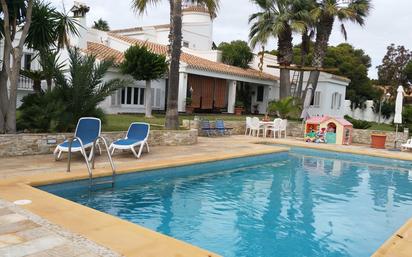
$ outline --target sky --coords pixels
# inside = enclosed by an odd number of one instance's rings
[[[412,50],[412,0],[371,0],[373,7],[363,27],[349,23],[345,24],[348,34],[348,42],[356,47],[364,50],[372,59],[372,66],[369,71],[370,78],[377,78],[377,73],[376,66],[380,64],[386,52],[386,47],[392,43],[399,45],[403,45],[407,48]],[[111,29],[115,29],[147,25],[164,24],[169,23],[169,7],[166,0],[154,7],[150,7],[145,14],[141,15],[135,14],[131,7],[131,0],[84,0],[80,1],[91,7],[88,17],[88,24],[91,25],[96,20],[100,18],[107,20]],[[248,41],[248,31],[249,33],[248,17],[258,10],[256,6],[252,4],[250,0],[220,0],[221,3],[218,15],[214,22],[214,41],[218,44],[223,41],[230,41],[239,39]],[[339,24],[335,24],[335,27],[331,37],[330,44],[335,45],[345,42],[339,28]],[[67,11],[73,6],[73,0],[52,0],[50,1],[61,10],[64,6]],[[268,51],[276,48],[276,41],[272,40],[267,47]],[[295,35],[294,43],[299,43],[299,35]]]

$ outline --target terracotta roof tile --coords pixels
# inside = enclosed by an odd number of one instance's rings
[[[278,77],[265,73],[259,71],[254,69],[243,69],[238,67],[227,65],[223,63],[211,61],[203,58],[186,53],[182,52],[181,57],[181,61],[187,64],[189,68],[206,71],[213,72],[228,74],[238,76],[264,80],[278,80]],[[147,41],[140,40],[125,36],[123,36],[113,33],[108,34],[113,37],[121,40],[133,45],[146,45],[148,49],[158,54],[167,55],[168,50],[168,46]]]
[[[85,51],[86,53],[94,55],[97,58],[101,60],[109,59],[113,59],[117,64],[121,63],[123,61],[124,57],[123,53],[114,49],[99,43],[89,42],[87,42],[87,48]]]
[[[208,9],[206,7],[200,6],[187,6],[189,7],[184,7],[182,10],[182,12],[200,12],[209,13]]]
[[[119,29],[115,30],[111,30],[110,32],[115,33],[125,33],[129,32],[142,31],[142,27],[131,27],[133,28]]]
[[[129,28],[113,30],[109,31],[112,33],[121,33],[136,32],[143,31],[143,27],[132,27],[130,28]],[[165,29],[170,28],[170,24],[159,24],[161,25],[145,26],[146,27],[154,27],[156,29]]]

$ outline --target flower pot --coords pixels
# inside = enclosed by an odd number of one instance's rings
[[[239,115],[238,116],[242,115],[243,109],[244,111],[243,107],[235,107],[235,115]]]
[[[186,106],[186,114],[193,114],[194,108],[195,107],[190,106]]]
[[[381,149],[385,149],[386,137],[388,137],[384,134],[372,134],[371,137],[371,147],[374,148]]]

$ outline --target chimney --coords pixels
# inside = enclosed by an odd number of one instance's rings
[[[72,44],[82,49],[88,48],[87,47],[87,34],[88,30],[87,25],[87,14],[90,10],[90,7],[83,3],[74,0],[74,4],[70,11],[73,12],[73,17],[78,21],[79,25],[77,29],[78,29],[79,35],[73,37],[73,41]]]

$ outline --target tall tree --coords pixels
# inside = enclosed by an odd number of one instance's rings
[[[93,28],[98,30],[105,31],[109,31],[110,29],[109,25],[107,21],[100,18],[99,20],[95,21],[94,22]]]
[[[382,85],[387,85],[392,86],[392,93],[396,94],[396,90],[399,85],[403,85],[404,87],[408,87],[408,77],[406,72],[405,72],[408,65],[412,60],[412,52],[403,46],[396,46],[393,44],[387,47],[387,52],[383,58],[381,65],[377,66],[379,83]]]
[[[20,1],[11,1],[1,0],[1,6],[3,29],[2,33],[4,38],[3,67],[5,72],[1,74],[3,78],[1,82],[0,89],[1,101],[5,108],[0,111],[0,132],[12,133],[16,133],[16,114],[17,92],[18,81],[20,73],[23,48],[31,23],[34,0]],[[17,31],[21,25],[22,27],[19,39],[17,43],[13,44]],[[8,80],[10,83],[9,91],[8,93],[7,84]]]
[[[6,0],[2,0],[0,12],[2,14],[0,20],[2,27],[2,35],[4,40],[2,70],[0,72],[0,133],[14,133],[16,130],[16,116],[17,88],[21,65],[21,60],[24,44],[33,49],[49,51],[49,47],[62,47],[69,42],[62,40],[67,37],[66,33],[77,33],[76,22],[65,14],[58,12],[48,4],[40,1],[28,0],[16,0],[10,1]],[[15,36],[19,33],[18,37]]]
[[[222,51],[222,62],[226,64],[235,66],[243,68],[247,68],[249,67],[249,63],[252,61],[254,56],[250,48],[247,43],[247,42],[240,40],[236,40],[234,41],[229,42],[231,43],[224,42],[220,43],[217,49],[221,51]]]
[[[124,61],[121,63],[120,68],[123,73],[131,75],[135,80],[142,80],[146,81],[145,96],[145,116],[151,119],[152,115],[152,98],[151,81],[159,79],[163,77],[167,71],[168,66],[165,56],[156,54],[149,51],[146,46],[139,46],[131,46],[124,54]]]
[[[316,68],[323,68],[324,60],[326,54],[331,33],[336,19],[338,19],[341,23],[341,30],[346,40],[347,34],[344,24],[347,21],[352,21],[362,26],[363,25],[371,7],[370,0],[350,0],[349,3],[347,1],[333,0],[320,0],[315,2],[315,6],[311,11],[312,17],[315,21],[316,37],[314,48],[314,55],[312,63],[312,66]],[[308,80],[308,86],[311,84],[315,90],[319,79],[320,71],[310,71],[310,76]]]
[[[260,12],[255,13],[250,16],[249,23],[252,23],[249,35],[251,45],[253,48],[258,44],[266,45],[271,37],[276,37],[278,40],[278,52],[277,50],[278,63],[282,66],[280,69],[280,99],[290,95],[290,71],[287,67],[292,63],[293,59],[292,42],[293,38],[292,35],[293,31],[302,31],[305,27],[302,18],[303,13],[296,10],[294,5],[295,0],[253,0],[254,3],[261,9]]]
[[[179,75],[180,59],[182,44],[182,4],[188,1],[176,0],[169,0],[170,8],[170,29],[169,38],[170,44],[169,46],[170,58],[169,79],[167,101],[167,108],[165,124],[166,129],[179,129],[178,108]],[[191,2],[206,7],[212,18],[216,13],[219,6],[219,0],[192,0]],[[141,14],[146,10],[149,4],[157,4],[162,0],[132,0],[132,4],[137,12]]]

